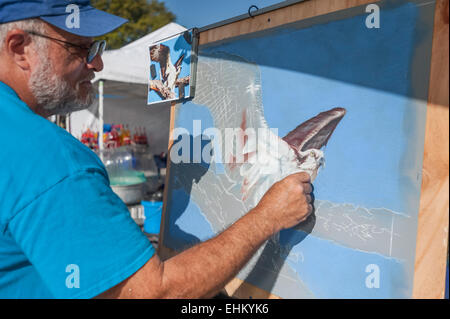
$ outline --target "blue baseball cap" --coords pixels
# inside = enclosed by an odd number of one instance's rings
[[[0,24],[33,18],[39,18],[56,27],[73,34],[85,37],[98,37],[113,31],[128,21],[128,20],[91,7],[90,0],[28,0],[22,1],[0,0]],[[79,23],[73,23],[73,21],[79,21]]]

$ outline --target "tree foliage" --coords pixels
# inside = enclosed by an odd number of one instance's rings
[[[161,3],[156,0],[146,1],[148,0],[92,0],[91,3],[96,8],[127,19],[130,21],[113,32],[101,37],[103,39],[107,40],[109,49],[117,49],[156,30],[157,29],[175,20],[175,15],[168,10],[163,3]]]

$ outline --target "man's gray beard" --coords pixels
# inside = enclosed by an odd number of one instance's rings
[[[84,99],[77,96],[77,91],[79,91],[79,84],[78,82],[75,90],[63,79],[54,74],[52,64],[47,60],[41,59],[39,67],[31,74],[29,81],[29,87],[36,100],[39,107],[41,107],[49,113],[48,116],[53,115],[65,115],[77,111],[85,109],[93,104],[95,93],[92,88]]]

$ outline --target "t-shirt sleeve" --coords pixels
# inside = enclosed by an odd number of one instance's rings
[[[11,219],[8,226],[14,238],[55,298],[92,298],[120,283],[141,268],[155,253],[153,246],[130,216],[127,207],[110,188],[107,178],[97,169],[86,169],[69,176],[41,194]]]

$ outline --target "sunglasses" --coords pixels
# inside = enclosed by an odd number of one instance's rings
[[[31,31],[24,31],[30,34],[59,42],[74,47],[80,48],[88,51],[86,59],[87,63],[91,63],[95,58],[97,55],[102,56],[105,50],[106,46],[106,41],[104,40],[98,40],[93,42],[90,47],[86,47],[75,44],[69,42],[54,38],[41,34]]]

